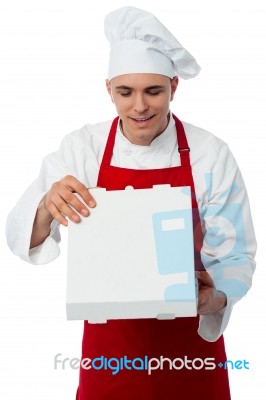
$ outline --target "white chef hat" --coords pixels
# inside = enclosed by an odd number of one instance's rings
[[[108,14],[105,19],[105,34],[111,46],[110,53],[108,75],[109,80],[120,75],[134,73],[151,73],[164,75],[171,78],[178,76],[184,79],[189,79],[195,77],[200,71],[200,67],[194,58],[177,40],[157,18],[149,12],[133,7],[122,7]]]

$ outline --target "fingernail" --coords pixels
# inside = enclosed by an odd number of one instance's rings
[[[95,202],[91,200],[90,202],[89,200],[89,205],[90,207],[94,207],[95,206]]]
[[[89,215],[89,211],[87,209],[83,209],[82,208],[81,213],[83,216],[88,216]]]
[[[73,215],[72,218],[73,221],[75,222],[79,222],[79,217],[77,215]]]

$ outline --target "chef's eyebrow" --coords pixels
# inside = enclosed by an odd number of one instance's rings
[[[165,86],[161,85],[155,85],[147,87],[146,86],[145,90],[150,90],[161,89],[165,89]],[[133,90],[133,88],[125,85],[119,85],[121,86],[116,86],[115,89],[118,90]]]

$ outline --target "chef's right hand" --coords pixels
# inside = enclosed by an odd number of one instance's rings
[[[80,222],[80,217],[78,213],[85,217],[87,217],[90,213],[88,207],[92,208],[96,206],[96,202],[89,192],[85,185],[79,181],[74,177],[69,175],[59,181],[52,184],[51,188],[44,197],[39,205],[43,206],[50,215],[61,224],[67,226],[68,224],[67,218],[77,223]],[[86,204],[82,203],[75,195],[75,193],[79,194]]]

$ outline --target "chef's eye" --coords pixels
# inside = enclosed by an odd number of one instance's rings
[[[148,91],[147,93],[150,95],[155,96],[161,93],[161,91]]]
[[[120,92],[121,96],[125,97],[129,97],[131,94],[131,92]]]

